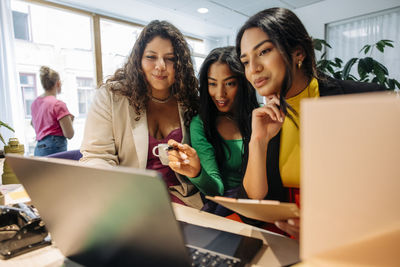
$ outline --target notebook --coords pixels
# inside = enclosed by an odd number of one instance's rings
[[[244,266],[262,246],[262,240],[179,222],[175,218],[167,189],[162,178],[154,171],[120,167],[114,168],[94,168],[81,165],[77,162],[68,160],[45,158],[29,158],[16,155],[6,155],[8,162],[25,188],[45,223],[56,245],[66,257],[75,262],[88,266],[192,266],[214,262],[223,261],[226,266]]]
[[[274,200],[266,200],[244,199],[239,199],[217,196],[212,197],[207,195],[206,198],[211,200],[229,209],[249,218],[266,222],[273,223],[276,221],[299,217],[300,211],[295,203],[287,203]]]
[[[301,142],[302,146],[301,157],[301,235],[300,248],[302,260],[322,266],[353,266],[357,265],[380,266],[399,266],[400,220],[400,95],[386,93],[360,94],[304,100],[301,105]]]

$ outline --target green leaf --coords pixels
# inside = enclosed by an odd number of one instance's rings
[[[386,46],[393,47],[393,43],[392,45],[393,41],[392,40],[388,40],[382,39],[384,40],[381,40],[377,43],[383,44],[381,45]]]
[[[379,67],[383,71],[385,75],[388,75],[389,73],[387,69],[384,65],[377,61],[373,60],[374,62],[374,66]]]
[[[394,79],[388,79],[387,81],[388,89],[393,90],[395,89],[395,84]]]
[[[343,74],[342,72],[343,80],[347,80],[351,71],[352,66],[357,62],[358,58],[353,58],[349,60],[345,65],[343,69]]]
[[[340,68],[342,63],[344,62],[339,58],[335,57],[334,60],[336,64],[336,66]]]
[[[322,43],[321,42],[314,42],[314,49],[320,51],[322,50]],[[315,39],[313,40],[315,41]]]
[[[360,77],[360,79],[365,79],[365,78],[367,75],[367,70],[366,70],[368,67],[365,62],[365,59],[360,59],[358,63],[357,70]]]
[[[400,89],[400,82],[394,79],[394,83],[395,83],[398,89]]]
[[[381,52],[383,53],[384,51],[384,44],[383,44],[380,42],[379,41],[376,45],[377,49]]]
[[[371,45],[364,45],[359,52],[360,54],[364,49],[364,54],[367,54],[368,51],[371,47]]]
[[[364,53],[367,54],[371,47],[372,46],[369,46],[365,49]]]
[[[360,59],[358,64],[359,72],[360,74],[360,68],[362,72],[367,73],[371,73],[374,65],[374,60],[370,57],[366,57],[361,59]]]
[[[373,71],[377,78],[380,84],[384,84],[384,82],[386,78],[383,70],[381,69],[383,68],[377,67],[377,66],[376,64]]]
[[[15,132],[14,129],[7,124],[2,122],[1,120],[0,123],[0,127],[3,126],[14,132]]]
[[[4,143],[2,144],[6,145],[5,140],[3,138],[1,134],[0,135],[0,140]]]

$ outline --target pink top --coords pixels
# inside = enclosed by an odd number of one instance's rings
[[[48,135],[63,136],[63,132],[59,123],[59,120],[68,115],[72,115],[69,111],[65,103],[61,100],[57,100],[55,96],[46,96],[44,97],[37,97],[31,105],[32,123],[36,133],[36,140],[41,140]]]
[[[172,131],[163,139],[159,140],[153,137],[149,133],[149,142],[148,157],[146,169],[150,169],[155,170],[161,173],[164,180],[167,186],[171,186],[180,184],[176,177],[175,172],[168,166],[162,164],[159,158],[153,155],[152,150],[155,146],[161,143],[167,143],[170,138],[180,143],[182,139],[182,132],[181,127]],[[173,202],[185,205],[181,200],[174,195],[170,194],[171,199]]]

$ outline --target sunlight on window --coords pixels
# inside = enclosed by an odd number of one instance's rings
[[[123,66],[125,62],[127,57],[130,53],[132,48],[142,29],[142,27],[133,26],[128,24],[119,23],[104,19],[101,19],[100,22],[101,34],[102,54],[103,76],[105,81],[109,76],[114,74],[115,70]]]
[[[95,74],[94,55],[92,42],[91,17],[54,8],[13,0],[12,7],[13,12],[19,12],[13,20],[14,24],[19,23],[19,35],[15,34],[15,51],[17,67],[17,71],[20,75],[20,85],[24,105],[25,117],[25,138],[24,143],[28,154],[32,154],[36,143],[34,130],[30,123],[31,119],[30,106],[34,99],[44,93],[40,80],[40,66],[45,65],[59,72],[62,83],[62,92],[56,97],[66,103],[70,112],[76,116],[74,122],[75,136],[68,143],[68,149],[78,149],[81,143],[86,116],[93,94],[93,82],[85,83],[84,87],[77,86],[77,79],[82,76],[91,81],[95,80]]]

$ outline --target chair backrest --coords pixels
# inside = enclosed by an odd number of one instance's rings
[[[47,156],[47,157],[52,158],[58,158],[74,160],[78,160],[82,157],[82,153],[81,155],[80,150],[68,150],[70,151],[65,151],[52,154]]]

